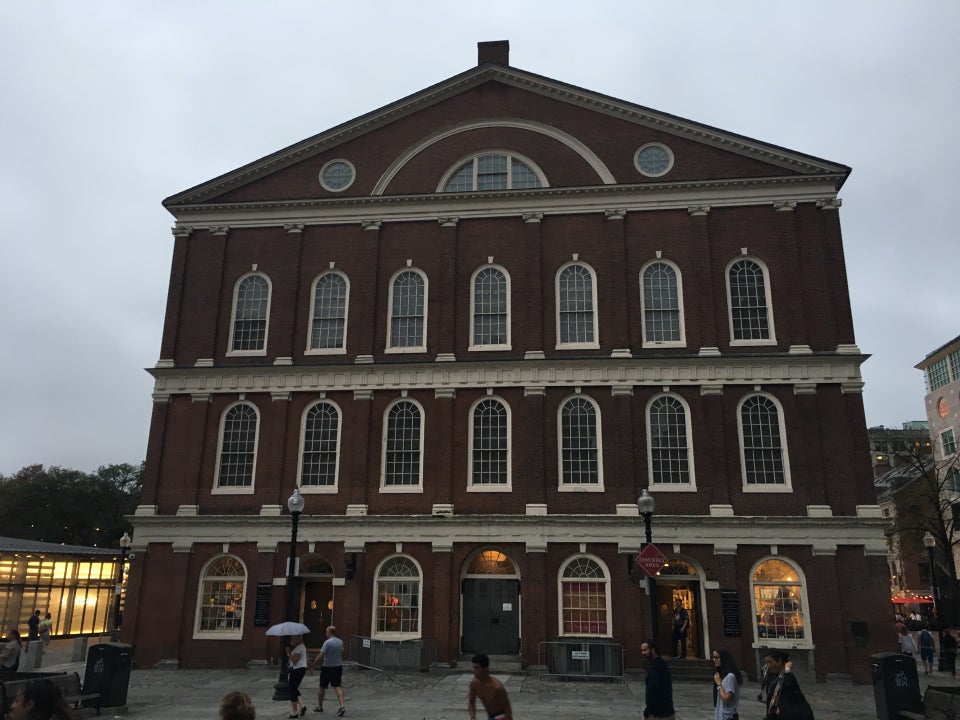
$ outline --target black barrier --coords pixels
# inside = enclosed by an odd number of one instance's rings
[[[132,646],[119,643],[100,643],[89,647],[84,675],[83,692],[89,694],[98,693],[100,697],[100,705],[104,707],[114,707],[126,705],[132,662]]]
[[[871,656],[871,667],[877,716],[879,720],[900,720],[899,715],[900,710],[923,713],[923,705],[914,657],[900,653],[879,653]]]

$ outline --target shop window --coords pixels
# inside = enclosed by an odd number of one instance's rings
[[[212,639],[217,638],[240,639],[242,635],[243,608],[246,583],[246,571],[242,562],[234,556],[220,556],[208,563],[203,572],[201,577],[194,637]]]
[[[388,559],[380,568],[377,574],[376,593],[376,613],[374,627],[374,635],[383,638],[393,638],[402,639],[420,636],[421,576],[419,568],[412,559],[402,556],[397,556]]]
[[[781,642],[786,645],[795,644],[797,640],[809,641],[805,603],[805,593],[804,584],[798,569],[790,563],[781,559],[769,559],[759,564],[754,571],[752,578],[752,588],[758,639],[763,639],[763,643],[776,646]]]

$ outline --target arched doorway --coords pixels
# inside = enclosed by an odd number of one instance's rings
[[[679,644],[672,644],[677,602],[679,601],[686,612],[689,622],[686,635],[686,655],[690,658],[705,658],[702,596],[699,570],[690,563],[677,557],[669,558],[657,576],[658,636],[660,640],[660,650],[664,657],[675,657],[680,653]]]
[[[520,619],[519,574],[515,565],[504,553],[494,549],[479,551],[466,564],[462,584],[462,652],[467,654],[476,653],[485,653],[489,655],[509,655],[518,654],[520,649]]]
[[[326,627],[333,624],[333,582],[334,572],[330,563],[320,555],[307,555],[300,561],[300,577],[302,585],[302,621],[311,630],[305,638],[305,644],[311,649],[320,647],[324,641]]]

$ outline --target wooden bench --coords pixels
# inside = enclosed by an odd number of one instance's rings
[[[16,696],[20,688],[40,678],[48,679],[61,690],[67,703],[75,708],[90,707],[96,709],[96,714],[100,715],[101,710],[100,701],[102,696],[98,693],[83,693],[80,678],[77,672],[72,673],[40,674],[25,677],[26,674],[17,673],[14,679],[4,680],[0,675],[0,717],[9,711],[11,702]]]
[[[910,720],[960,720],[960,695],[953,692],[943,690],[932,687],[928,687],[923,697],[923,714],[903,710],[899,712],[900,717]]]

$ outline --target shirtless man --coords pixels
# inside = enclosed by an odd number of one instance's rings
[[[472,657],[472,669],[474,677],[469,686],[468,709],[470,720],[476,720],[476,709],[475,704],[477,697],[481,701],[487,713],[489,720],[512,720],[512,712],[510,702],[504,685],[498,680],[490,675],[489,668],[489,658],[484,654],[478,654]]]

